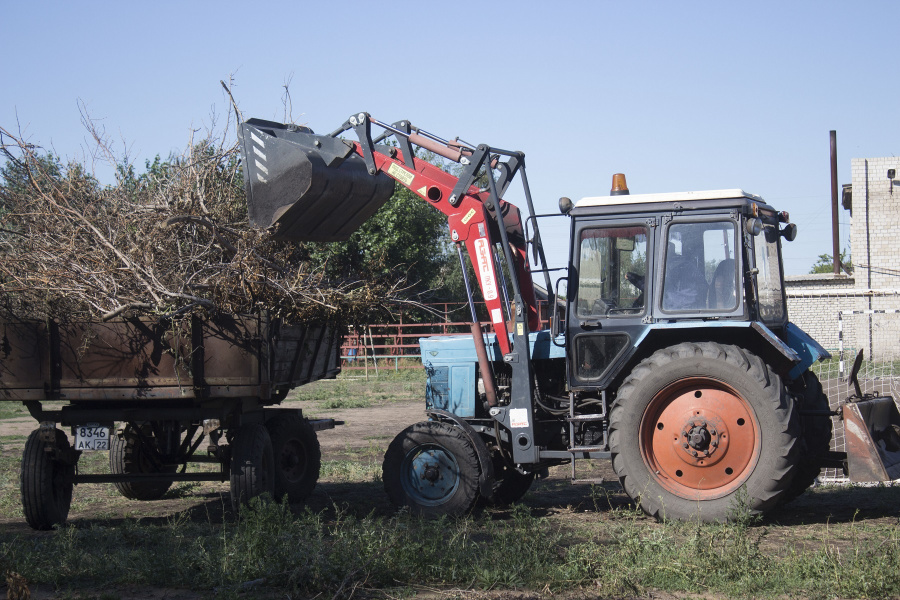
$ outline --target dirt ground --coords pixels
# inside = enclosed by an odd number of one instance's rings
[[[302,408],[312,418],[330,417],[343,422],[334,429],[318,432],[318,438],[322,452],[323,474],[308,503],[314,510],[338,504],[360,514],[367,514],[374,510],[388,514],[393,511],[375,476],[364,482],[349,480],[359,478],[359,472],[352,477],[342,472],[329,473],[329,465],[358,464],[364,476],[379,473],[384,452],[394,436],[406,427],[425,418],[423,402],[408,400],[363,408],[321,410],[314,403],[293,401],[283,405]],[[228,483],[177,484],[163,499],[150,502],[131,501],[117,496],[111,484],[83,484],[76,487],[69,519],[71,523],[86,525],[96,519],[113,521],[123,518],[162,518],[193,508],[204,518],[223,514],[229,504]],[[598,486],[571,485],[569,466],[551,468],[548,478],[537,480],[524,500],[537,514],[556,515],[560,518],[579,519],[581,513],[592,519],[596,512],[632,503],[622,490],[608,461],[596,461],[593,472],[587,474],[579,471],[579,476],[603,477],[604,482]],[[769,519],[775,524],[803,526],[863,519],[896,523],[900,515],[893,506],[883,506],[880,499],[864,490],[836,487],[813,494],[808,493],[779,510]],[[20,456],[25,438],[36,426],[30,416],[0,421],[0,437],[3,441],[2,453],[5,457]],[[0,520],[0,529],[32,533],[21,516],[2,516]],[[99,468],[87,469],[82,465],[82,472],[105,472],[105,457],[98,457]]]
[[[387,401],[371,407],[324,410],[314,402],[292,401],[284,405],[303,408],[310,417],[331,417],[344,423],[334,429],[319,432],[324,472],[308,504],[315,511],[338,507],[361,516],[373,513],[390,516],[395,510],[389,503],[380,481],[380,467],[384,452],[394,436],[407,426],[424,419],[424,406],[420,400]],[[228,483],[176,484],[163,499],[150,502],[130,501],[119,496],[111,484],[84,484],[76,486],[69,522],[79,527],[108,524],[136,518],[150,522],[165,522],[169,517],[186,511],[190,519],[217,521],[231,519]],[[869,494],[865,489],[829,488],[805,494],[767,519],[766,526],[770,528],[765,544],[777,545],[788,540],[814,539],[819,531],[846,523],[898,525],[897,494],[887,497],[883,494]],[[568,466],[552,468],[549,476],[536,482],[523,501],[535,516],[549,517],[562,524],[579,525],[605,518],[604,513],[614,508],[630,506],[631,502],[621,489],[609,463],[600,460],[591,476],[605,478],[605,483],[595,486],[571,485]],[[25,438],[35,427],[33,419],[22,417],[0,421],[0,437],[3,441],[2,454],[9,470],[13,457],[21,455]],[[103,592],[119,598],[190,599],[207,596],[184,591],[122,588]],[[540,597],[533,594],[430,591],[422,590],[417,597],[430,598],[463,597],[493,600]],[[27,525],[19,510],[7,509],[0,518],[0,531],[30,536],[55,535],[51,532],[34,532]],[[81,472],[102,472],[106,469],[105,456],[94,456]],[[11,502],[17,491],[18,476],[7,475],[5,493]],[[33,588],[32,599],[55,598],[52,591]],[[359,470],[350,474],[346,472],[347,465],[358,466]],[[677,598],[673,595],[654,594],[654,598]],[[646,519],[648,528],[656,526],[654,521]]]

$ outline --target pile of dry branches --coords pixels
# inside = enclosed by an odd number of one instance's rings
[[[319,265],[311,265],[304,246],[274,241],[265,230],[249,226],[237,148],[212,137],[191,145],[182,156],[164,162],[140,177],[120,167],[116,186],[101,186],[78,162],[62,166],[17,136],[0,127],[0,145],[6,178],[0,179],[0,318],[104,320],[135,313],[169,317],[201,312],[253,313],[263,310],[290,320],[368,323],[400,298],[402,281],[326,281]]]

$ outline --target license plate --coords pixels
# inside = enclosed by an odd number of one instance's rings
[[[95,423],[75,427],[75,450],[104,451],[109,451],[109,428],[101,426]]]

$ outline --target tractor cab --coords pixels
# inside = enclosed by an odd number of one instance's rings
[[[575,388],[607,388],[624,367],[661,346],[698,336],[707,341],[711,334],[729,342],[741,337],[760,347],[775,340],[776,350],[767,350],[787,372],[797,364],[784,331],[788,323],[781,257],[781,238],[794,239],[796,227],[761,198],[738,189],[696,192],[588,197],[576,203],[569,213],[573,220],[566,334],[569,341],[570,381]]]

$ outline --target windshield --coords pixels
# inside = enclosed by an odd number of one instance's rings
[[[631,315],[643,313],[644,307],[644,284],[646,275],[647,229],[643,226],[624,226],[604,228],[588,229],[581,231],[577,309],[578,316],[589,317],[612,315]]]
[[[754,238],[755,266],[757,270],[756,278],[760,318],[765,324],[779,324],[784,321],[786,313],[784,303],[784,296],[782,284],[778,244],[779,234],[776,226],[765,226],[762,233]]]

